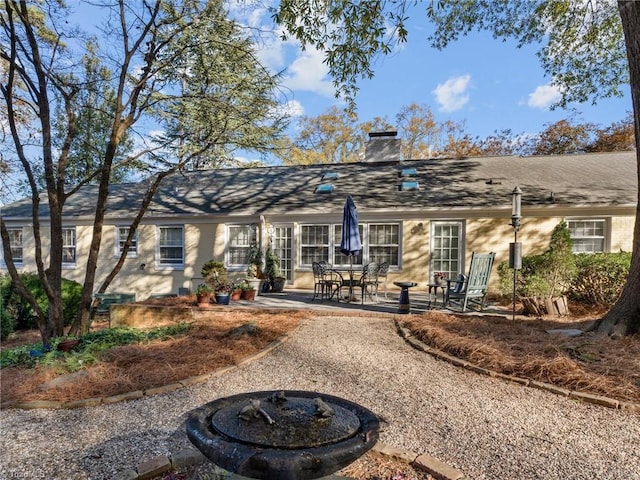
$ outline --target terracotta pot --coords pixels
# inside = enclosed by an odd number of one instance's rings
[[[60,342],[57,347],[58,350],[64,352],[69,352],[73,350],[79,343],[79,339],[68,339],[70,340],[65,340]]]
[[[255,300],[256,290],[244,290],[246,291],[242,291],[242,296],[240,297],[244,300],[252,301]]]
[[[205,307],[210,306],[211,299],[212,295],[211,293],[203,293],[201,294],[197,294],[197,303],[199,307]]]
[[[233,290],[231,294],[231,300],[236,301],[241,299],[242,294],[242,290]]]

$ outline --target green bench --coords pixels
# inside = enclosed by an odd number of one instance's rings
[[[135,293],[113,292],[115,293],[99,293],[94,295],[94,298],[99,300],[99,303],[95,310],[95,313],[100,314],[109,314],[110,305],[114,304],[118,304],[135,302]]]

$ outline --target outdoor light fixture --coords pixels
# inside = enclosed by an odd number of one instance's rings
[[[515,323],[516,283],[517,285],[517,271],[522,268],[522,246],[521,242],[518,242],[518,234],[521,224],[521,202],[522,192],[519,186],[516,186],[512,193],[512,206],[511,225],[514,231],[514,242],[510,243],[509,254],[509,268],[513,268],[513,288],[512,319]]]
[[[516,234],[519,229],[521,221],[521,202],[522,192],[519,186],[516,186],[512,193],[512,207],[511,224]]]

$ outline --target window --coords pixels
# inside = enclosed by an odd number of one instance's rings
[[[399,266],[399,224],[369,224],[368,247],[368,257],[369,261],[379,263],[388,262],[390,266]]]
[[[601,252],[605,251],[605,242],[606,220],[602,219],[595,219],[591,220],[567,220],[567,226],[571,234],[571,238],[573,243],[573,253],[588,253]]]
[[[229,240],[228,244],[227,261],[227,265],[231,267],[247,267],[250,247],[257,244],[257,229],[255,225],[233,225],[228,227],[228,236]]]
[[[325,261],[329,261],[330,231],[330,225],[303,225],[301,228],[301,264],[310,266],[314,262]]]
[[[129,227],[120,227],[116,226],[116,250],[115,254],[119,257],[123,250],[125,242],[129,233],[130,229]],[[127,253],[127,257],[137,257],[137,240],[138,234],[137,230],[134,234],[131,245],[130,245]]]
[[[23,234],[21,226],[20,228],[7,228],[9,236],[9,242],[11,253],[12,258],[15,265],[21,265],[23,262]],[[2,266],[6,265],[4,259],[4,255],[2,252]],[[2,248],[2,244],[0,242],[0,249]]]
[[[73,228],[63,228],[62,233],[62,244],[63,248],[62,253],[62,263],[71,266],[76,264],[76,231],[75,227]]]
[[[463,263],[463,253],[462,222],[432,222],[431,243],[431,255],[432,259],[430,267],[431,271],[431,281],[436,272],[444,272],[447,278],[457,278],[458,274],[462,273]]]
[[[180,226],[159,226],[158,232],[159,236],[158,249],[158,261],[160,266],[174,267],[176,266],[184,266],[184,227]]]
[[[313,262],[326,261],[335,266],[349,266],[353,260],[353,265],[361,265],[371,262],[389,262],[390,266],[398,267],[400,259],[400,229],[399,224],[366,224],[360,223],[359,228],[363,246],[362,253],[352,258],[340,253],[340,246],[342,231],[342,224],[326,225],[301,225],[300,260],[301,266],[310,267]]]
[[[316,193],[332,193],[334,189],[334,188],[333,184],[321,184],[316,187],[315,192]]]

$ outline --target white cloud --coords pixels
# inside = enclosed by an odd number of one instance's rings
[[[439,85],[433,90],[436,100],[439,105],[439,110],[445,112],[452,112],[461,109],[469,100],[469,96],[467,93],[471,81],[471,77],[469,74],[450,78],[444,83]]]
[[[329,98],[333,98],[335,90],[331,82],[328,78],[328,69],[327,65],[323,63],[324,54],[316,49],[308,48],[304,51],[298,50],[298,55],[290,64],[285,73],[283,83],[286,87],[294,91],[309,91]]]
[[[559,87],[547,84],[536,87],[533,93],[529,94],[529,98],[527,105],[532,108],[547,109],[561,97],[561,93]]]
[[[304,108],[301,102],[294,100],[288,100],[285,104],[280,106],[277,113],[286,115],[293,118],[298,117],[304,115]]]

